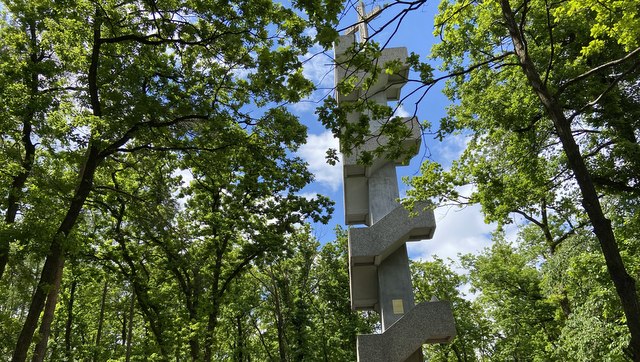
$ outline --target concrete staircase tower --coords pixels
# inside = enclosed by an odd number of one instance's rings
[[[343,150],[345,217],[346,225],[366,225],[349,229],[349,264],[351,303],[354,310],[374,310],[380,313],[382,322],[382,334],[360,335],[357,339],[358,362],[401,361],[419,362],[423,361],[421,347],[425,343],[447,343],[453,340],[456,331],[450,303],[445,301],[425,302],[415,306],[406,245],[406,241],[418,241],[432,238],[436,227],[433,211],[425,208],[426,204],[417,204],[415,210],[418,214],[412,217],[398,202],[399,194],[396,168],[402,161],[380,157],[368,165],[358,164],[357,159],[361,151],[371,151],[388,140],[376,134],[381,120],[370,120],[371,137],[363,146],[354,150]],[[357,87],[349,94],[335,93],[339,105],[363,98],[384,104],[399,99],[402,86],[406,83],[409,70],[406,66],[399,74],[380,73],[376,83],[366,88]],[[367,22],[380,12],[375,8],[372,14],[366,15],[361,1],[359,7],[359,25],[348,30],[334,45],[336,63],[335,76],[336,84],[346,76],[355,76],[362,81],[367,75],[360,71],[346,67],[348,49],[354,45],[356,31],[363,42],[367,39]],[[417,154],[421,141],[421,129],[416,117],[409,117],[402,120],[412,135],[401,143],[404,148]],[[382,68],[387,61],[397,60],[406,63],[407,48],[386,48],[377,61]],[[361,117],[359,113],[353,112],[347,116],[350,122],[355,122]]]

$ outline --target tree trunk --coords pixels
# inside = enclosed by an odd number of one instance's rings
[[[126,343],[126,355],[125,360],[126,362],[130,362],[131,352],[132,336],[134,317],[134,303],[135,299],[133,291],[132,293],[129,308],[129,314],[128,331]]]
[[[543,82],[527,52],[525,43],[508,0],[500,0],[501,8],[522,69],[532,87],[536,93],[550,118],[553,122],[561,142],[569,164],[581,192],[582,198],[582,204],[594,229],[594,233],[598,239],[606,262],[607,268],[621,301],[631,338],[628,351],[633,361],[640,361],[640,310],[636,290],[636,281],[627,273],[612,229],[611,222],[604,215],[595,187],[578,146],[573,136],[570,123],[564,114],[561,107]]]
[[[98,147],[90,140],[87,150],[85,159],[81,170],[78,184],[64,219],[52,239],[37,287],[32,298],[28,314],[18,339],[12,360],[12,362],[24,362],[36,328],[40,313],[42,312],[49,289],[60,284],[64,262],[65,251],[64,244],[66,238],[74,227],[86,200],[93,186],[94,176],[97,169],[104,156],[100,154]],[[97,74],[101,41],[101,24],[99,10],[97,10],[93,26],[94,30],[91,60],[88,72],[88,82],[91,105],[94,116],[101,117],[101,111],[98,93]]]
[[[101,338],[104,321],[104,315],[105,311],[106,299],[108,288],[108,282],[105,277],[105,280],[102,292],[101,299],[99,317],[97,330],[95,340],[95,348],[93,354],[93,361],[96,362],[99,360],[99,354]]]
[[[66,215],[52,240],[41,274],[39,281],[31,301],[28,314],[18,339],[12,360],[14,362],[21,362],[25,361],[40,315],[44,307],[48,292],[60,283],[64,264],[64,241],[75,225],[81,211],[93,185],[93,178],[100,161],[98,149],[90,145],[80,181]]]
[[[207,332],[205,340],[206,341],[205,345],[204,362],[210,362],[212,359],[212,349],[214,342],[214,335],[217,324],[217,318],[219,310],[219,302],[216,298],[213,302],[213,307],[211,312],[210,312],[208,317]]]
[[[65,327],[65,355],[69,361],[73,360],[72,355],[72,340],[73,312],[73,307],[75,300],[75,293],[77,286],[77,280],[74,279],[71,285],[70,296],[67,307],[67,319]]]
[[[222,276],[222,265],[224,254],[228,244],[228,239],[224,238],[216,249],[216,251],[211,290],[211,300],[212,306],[208,316],[207,333],[206,331],[205,341],[204,362],[210,362],[212,357],[212,348],[214,341],[214,334],[217,324],[217,318],[219,311],[222,295],[222,291],[220,291],[220,283]]]
[[[269,273],[273,285],[272,296],[274,300],[274,316],[276,320],[277,333],[278,339],[278,348],[280,360],[282,362],[286,362],[286,346],[285,337],[286,339],[285,330],[284,319],[280,303],[280,297],[278,291],[278,286],[274,276],[272,272]]]
[[[198,334],[194,333],[189,337],[190,354],[191,354],[192,361],[199,361],[200,357],[200,351],[199,338]],[[194,311],[189,310],[190,316],[190,321],[194,324],[197,320],[197,313]]]
[[[24,148],[24,156],[21,161],[22,170],[18,175],[14,176],[7,197],[6,206],[5,223],[10,224],[14,223],[18,212],[20,198],[27,179],[31,172],[35,157],[35,146],[31,140],[32,124],[35,113],[33,106],[35,103],[34,97],[38,92],[38,81],[39,73],[32,70],[27,81],[29,88],[29,102],[23,119],[22,140],[22,144]],[[10,237],[2,237],[0,240],[0,280],[1,280],[8,262],[10,250]],[[30,55],[30,60],[32,64],[40,62],[37,52],[37,44],[36,23],[30,23],[29,28],[32,51]]]
[[[238,339],[236,348],[237,350],[237,361],[240,362],[244,361],[243,351],[244,349],[244,336],[242,324],[242,314],[241,316],[240,314],[236,316],[237,337]]]
[[[63,270],[62,266],[55,271],[61,275],[56,275],[54,284],[50,289],[48,294],[39,332],[39,340],[35,348],[34,353],[32,358],[32,362],[42,362],[45,356],[47,344],[50,333],[50,327],[53,320],[57,299],[62,277]],[[62,262],[64,262],[63,258]]]

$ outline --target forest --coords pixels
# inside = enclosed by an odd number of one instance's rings
[[[306,162],[295,153],[307,140],[307,127],[289,108],[318,89],[304,74],[305,56],[316,45],[330,52],[345,13],[354,11],[355,1],[187,0],[0,0],[0,361],[356,361],[356,335],[380,331],[378,314],[351,311],[349,293],[347,230],[337,227],[335,240],[320,244],[310,225],[333,218],[334,201],[325,196],[305,197],[301,191],[315,179]],[[411,262],[416,302],[436,298],[452,302],[458,335],[451,344],[424,346],[425,361],[640,361],[640,305],[637,282],[640,270],[640,4],[630,0],[444,0],[440,3],[397,0],[384,4],[366,42],[355,43],[347,63],[372,74],[397,72],[401,64],[380,64],[375,60],[409,15],[427,6],[438,6],[433,33],[439,40],[428,54],[410,54],[410,91],[398,104],[423,108],[438,84],[450,101],[445,118],[422,125],[430,143],[465,135],[464,151],[449,165],[426,158],[402,202],[408,207],[427,199],[436,207],[480,206],[486,221],[496,224],[489,248],[451,260],[438,257]],[[370,137],[403,138],[392,107],[378,107],[364,98],[339,107],[331,95],[317,108],[317,121],[341,140],[341,152],[347,153]],[[389,121],[373,136],[367,122],[347,123],[344,114],[356,110]],[[338,150],[328,150],[327,163],[339,162]],[[344,90],[355,85],[348,76],[335,88]],[[397,151],[383,142],[376,155]]]

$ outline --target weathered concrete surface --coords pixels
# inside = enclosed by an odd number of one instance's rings
[[[350,281],[350,296],[352,310],[374,310],[379,311],[378,269],[376,265],[349,265]]]
[[[390,142],[388,136],[383,135],[381,136],[377,134],[376,130],[371,130],[373,136],[367,140],[364,144],[346,153],[342,149],[343,155],[342,159],[343,165],[343,175],[345,178],[357,176],[364,176],[368,177],[386,163],[390,161],[399,166],[405,165],[407,160],[419,153],[422,137],[422,130],[417,117],[406,117],[402,120],[410,134],[397,145],[402,152],[401,156],[392,158],[387,154],[375,159],[370,165],[363,165],[358,162],[358,158],[365,152],[372,152],[382,145],[386,145]]]
[[[368,178],[361,176],[355,177],[345,177],[343,186],[344,192],[345,218],[345,224],[349,225],[360,224],[368,224],[369,216],[369,195]]]
[[[350,260],[352,264],[374,264],[378,265],[387,257],[407,241],[418,241],[432,238],[435,231],[436,225],[433,210],[429,209],[425,210],[429,203],[416,203],[417,216],[411,216],[409,211],[401,205],[397,205],[392,211],[370,227],[362,228],[350,228],[348,234]]]
[[[403,244],[386,258],[378,267],[378,280],[379,310],[381,317],[382,327],[382,331],[385,331],[414,307],[414,296],[409,261],[406,244]]]
[[[439,301],[437,302],[424,302],[417,305],[382,334],[358,335],[357,340],[358,361],[365,362],[401,362],[406,360],[425,343],[448,343],[457,335],[450,302]]]
[[[375,137],[369,140],[361,147],[348,156],[343,156],[343,175],[345,215],[345,224],[352,225],[360,224],[371,225],[369,214],[369,178],[381,168],[390,162],[395,166],[400,165],[409,156],[416,154],[419,150],[421,142],[421,130],[416,117],[407,119],[406,123],[408,128],[410,126],[411,136],[402,142],[401,146],[406,155],[394,160],[390,160],[384,157],[377,158],[371,165],[366,165],[358,164],[357,158],[363,150],[372,151],[379,146],[379,141],[383,144],[389,140],[385,137]],[[396,179],[393,183],[397,183]]]
[[[399,60],[406,65],[393,74],[388,74],[384,71],[379,74],[376,83],[370,86],[365,90],[360,86],[367,75],[363,70],[347,68],[343,65],[348,59],[349,55],[347,51],[355,42],[355,34],[341,35],[334,44],[334,56],[336,60],[336,65],[334,73],[335,84],[346,77],[355,76],[358,80],[354,89],[350,94],[343,94],[336,92],[337,102],[354,101],[360,98],[367,98],[379,93],[385,94],[387,100],[394,101],[400,99],[400,91],[403,85],[407,82],[409,70],[406,60],[408,56],[408,52],[406,47],[389,48],[383,49],[381,56],[375,60],[377,66],[383,69],[387,62]]]
[[[345,221],[347,225],[362,224],[371,227],[351,229],[349,233],[349,267],[351,300],[353,309],[376,310],[381,314],[383,334],[358,336],[358,362],[391,361],[422,362],[421,344],[451,341],[455,332],[450,304],[444,302],[421,304],[415,308],[406,242],[431,238],[436,228],[432,210],[423,210],[425,204],[417,205],[417,217],[409,217],[409,212],[399,205],[396,166],[403,164],[419,152],[421,141],[421,127],[416,117],[401,118],[407,131],[402,140],[381,136],[381,128],[391,119],[374,119],[372,112],[367,110],[349,112],[346,116],[348,123],[359,122],[364,116],[369,119],[369,136],[358,148],[347,150],[342,147],[344,179]],[[361,100],[381,104],[400,99],[402,86],[406,83],[409,68],[406,62],[407,48],[385,48],[373,65],[382,68],[390,61],[402,64],[401,69],[392,75],[382,71],[377,74],[375,84],[364,86],[366,79],[371,76],[360,69],[347,69],[349,58],[348,49],[355,44],[355,33],[359,32],[360,43],[367,42],[367,20],[377,15],[375,10],[367,15],[363,1],[358,4],[359,18],[362,22],[339,38],[334,47],[336,63],[335,74],[335,85],[347,77],[355,78],[355,88],[347,94],[336,93],[336,99],[340,105]],[[357,164],[362,153],[376,150],[380,146],[387,146],[386,154],[376,156],[370,165]]]

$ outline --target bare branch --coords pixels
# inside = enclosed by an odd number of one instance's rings
[[[636,57],[640,54],[640,46],[623,57],[600,65],[574,78],[569,80],[560,86],[558,90],[557,95],[561,94],[564,91],[570,86],[588,77],[612,67],[625,62],[631,59],[636,59],[636,67],[640,61],[640,57]]]
[[[640,61],[636,61],[629,69],[617,76],[601,94],[596,97],[593,101],[586,104],[578,110],[573,113],[567,120],[571,121],[577,116],[581,114],[589,108],[593,107],[608,93],[622,80],[628,75],[636,70],[640,65]]]

